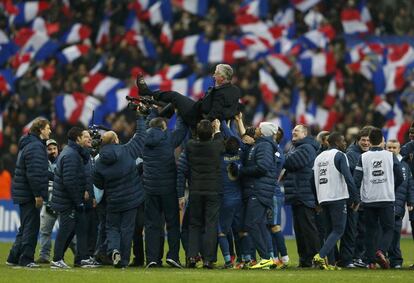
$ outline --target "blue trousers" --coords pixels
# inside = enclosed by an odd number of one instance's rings
[[[356,244],[357,227],[358,219],[358,212],[353,211],[348,205],[347,210],[347,217],[345,229],[343,236],[341,238],[339,252],[340,266],[346,266],[352,263]]]
[[[400,247],[401,232],[402,224],[402,217],[396,216],[395,218],[395,222],[392,241],[388,251],[388,254],[390,261],[391,266],[394,267],[397,265],[401,265],[401,267],[403,263],[403,259]]]

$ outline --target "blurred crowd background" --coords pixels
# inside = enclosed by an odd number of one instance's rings
[[[15,1],[1,0],[0,5],[0,149],[2,168],[13,174],[19,139],[27,130],[34,118],[41,116],[51,119],[53,128],[52,136],[61,146],[65,144],[68,127],[80,123],[87,127],[91,122],[90,110],[97,110],[96,123],[107,125],[117,132],[123,142],[133,134],[134,115],[127,110],[123,101],[125,94],[138,95],[134,85],[135,76],[142,71],[151,87],[165,89],[173,88],[195,98],[212,83],[210,78],[217,63],[229,63],[235,68],[234,83],[241,88],[245,105],[244,116],[246,124],[254,124],[263,120],[271,120],[281,124],[287,134],[296,122],[309,124],[314,135],[321,130],[339,130],[345,134],[349,143],[360,128],[367,124],[383,128],[388,138],[397,138],[404,143],[414,112],[414,76],[411,70],[414,59],[414,2],[409,0],[374,0],[370,1],[346,0],[309,0],[229,1],[225,0],[163,1],[144,0],[48,1]],[[101,92],[93,82],[109,81],[109,85],[104,83]],[[350,24],[357,24],[355,29],[345,25]]]

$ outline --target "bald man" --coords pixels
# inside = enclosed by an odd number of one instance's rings
[[[124,268],[128,266],[129,262],[135,220],[137,209],[144,201],[144,194],[141,184],[136,165],[136,160],[141,154],[144,141],[146,136],[144,118],[139,116],[137,120],[137,124],[136,133],[127,144],[121,145],[117,134],[112,131],[106,132],[102,137],[102,145],[95,165],[94,178],[94,184],[98,189],[105,190],[106,207],[107,209],[106,224],[108,247],[108,255],[111,256],[114,266],[118,268]]]

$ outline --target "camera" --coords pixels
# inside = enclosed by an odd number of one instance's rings
[[[143,97],[136,98],[134,97],[126,96],[127,102],[128,100],[128,104],[127,108],[132,110],[137,111],[144,115],[148,115],[156,102],[151,98]]]
[[[108,131],[111,130],[103,126],[99,125],[92,124],[92,125],[88,127],[88,130],[91,136],[92,140],[91,145],[92,145],[91,154],[93,157],[97,155],[99,152],[99,151],[101,144],[101,135],[100,130]]]

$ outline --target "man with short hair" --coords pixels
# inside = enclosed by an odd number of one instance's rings
[[[35,261],[38,263],[49,264],[50,253],[51,247],[51,237],[54,225],[58,217],[57,213],[52,209],[51,204],[52,197],[53,193],[54,170],[56,166],[56,161],[59,154],[58,143],[53,139],[48,139],[46,143],[49,162],[48,171],[49,182],[48,191],[48,198],[44,202],[40,215],[40,231],[39,235],[40,249],[40,253],[39,258]],[[74,241],[72,241],[70,246],[74,254],[76,254],[76,251]]]
[[[404,179],[403,183],[395,189],[395,205],[394,203],[395,221],[393,239],[389,249],[388,254],[390,261],[390,266],[397,269],[402,268],[403,263],[402,252],[401,254],[400,244],[402,221],[405,214],[405,210],[406,204],[410,214],[413,210],[414,198],[414,181],[409,166],[402,158],[400,154],[400,149],[401,149],[399,141],[394,139],[390,139],[386,144],[386,149],[391,152],[400,160],[402,172]]]
[[[60,268],[64,269],[71,268],[64,262],[64,254],[75,234],[77,247],[74,262],[74,267],[96,267],[100,265],[95,262],[90,260],[88,254],[87,232],[86,231],[87,221],[85,211],[85,202],[89,200],[88,185],[88,175],[86,167],[90,161],[90,155],[87,149],[90,145],[91,139],[89,132],[79,127],[73,127],[67,132],[68,144],[63,150],[57,159],[53,186],[54,188],[52,199],[52,209],[59,213],[59,229],[56,237],[53,260],[51,263],[51,268]]]
[[[313,259],[314,264],[325,270],[329,270],[330,268],[325,258],[333,252],[337,242],[344,232],[347,218],[347,208],[346,201],[349,199],[352,204],[351,206],[353,210],[357,210],[359,203],[359,196],[356,188],[348,165],[348,161],[344,152],[346,149],[346,144],[344,136],[338,132],[334,132],[329,135],[328,140],[329,148],[317,156],[314,163],[314,184],[316,191],[317,199],[322,208],[322,216],[324,220],[326,230],[325,241],[322,247]]]
[[[287,203],[292,205],[292,209],[298,254],[299,254],[299,267],[307,268],[312,266],[312,258],[319,250],[320,246],[320,242],[316,225],[315,218],[316,199],[311,186],[313,173],[312,171],[313,165],[319,145],[312,137],[308,136],[308,128],[303,125],[296,125],[292,132],[292,139],[293,147],[286,155],[286,159],[284,167],[286,171],[284,178],[285,198]]]
[[[34,261],[34,257],[39,229],[40,223],[40,209],[47,198],[48,182],[48,177],[47,173],[48,167],[48,161],[46,147],[43,140],[48,140],[51,132],[49,120],[41,118],[37,118],[30,127],[29,134],[22,137],[19,142],[19,151],[17,159],[15,172],[12,184],[12,194],[13,202],[19,205],[20,213],[20,221],[21,225],[18,232],[14,243],[11,249],[6,263],[9,265],[18,265],[31,268],[40,267]]]
[[[389,262],[385,255],[388,250],[393,238],[394,220],[394,207],[395,195],[394,188],[399,186],[403,180],[400,162],[391,152],[384,150],[381,146],[383,142],[383,135],[380,129],[374,128],[370,130],[369,139],[372,146],[368,152],[363,153],[360,157],[354,172],[354,178],[356,186],[361,189],[361,200],[364,205],[364,211],[366,219],[366,234],[369,235],[365,239],[367,264],[369,269],[376,269],[376,262],[384,269],[389,268]],[[380,238],[374,237],[378,228],[378,222],[382,230],[382,234]]]
[[[134,136],[130,139],[128,143],[121,145],[117,134],[113,131],[105,132],[102,137],[102,144],[100,149],[99,156],[95,164],[94,177],[94,184],[96,188],[105,191],[106,208],[107,210],[106,221],[107,253],[111,256],[114,267],[119,268],[125,268],[129,265],[135,219],[137,212],[137,208],[144,202],[144,191],[140,185],[139,176],[136,164],[136,159],[142,155],[143,143],[146,136],[144,118],[138,113],[136,132]]]
[[[186,124],[194,128],[196,127],[198,122],[203,118],[211,120],[216,119],[223,120],[223,119],[227,120],[232,118],[240,112],[240,108],[238,102],[241,96],[239,88],[231,83],[233,75],[233,70],[231,66],[226,64],[218,64],[213,75],[215,82],[215,86],[209,88],[204,97],[196,102],[190,98],[174,91],[153,92],[148,88],[142,75],[138,76],[136,83],[141,95],[148,96],[152,96],[155,100],[167,103],[172,103]]]

